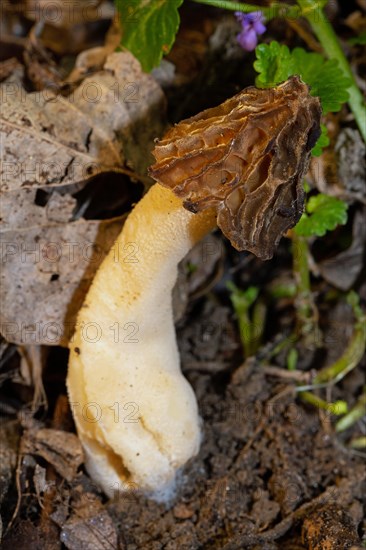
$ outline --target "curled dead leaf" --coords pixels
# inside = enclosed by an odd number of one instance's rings
[[[118,235],[124,219],[94,220],[75,219],[76,200],[73,195],[84,187],[96,175],[126,172],[122,167],[128,165],[136,174],[145,174],[154,137],[162,133],[163,123],[161,113],[164,107],[164,97],[161,89],[151,76],[143,73],[137,60],[128,51],[109,55],[102,70],[84,79],[68,98],[62,97],[49,90],[27,93],[22,86],[19,74],[0,85],[0,94],[2,101],[0,138],[3,149],[0,177],[1,185],[1,214],[0,255],[2,268],[1,301],[1,331],[8,341],[21,344],[67,345],[74,329],[75,318],[94,274]],[[128,255],[131,249],[120,253]]]

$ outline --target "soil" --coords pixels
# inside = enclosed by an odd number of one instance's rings
[[[297,397],[295,381],[287,377],[289,372],[263,361],[273,346],[267,344],[258,355],[239,365],[237,348],[234,344],[235,326],[228,307],[224,307],[211,298],[205,298],[187,318],[178,332],[183,364],[187,363],[186,375],[196,392],[203,421],[203,442],[199,455],[180,472],[177,494],[168,505],[154,502],[135,491],[128,493],[117,492],[114,500],[107,502],[81,468],[65,481],[48,462],[30,455],[22,469],[21,485],[25,487],[18,515],[3,540],[3,548],[61,548],[61,540],[68,548],[175,549],[243,548],[252,549],[361,548],[361,537],[364,530],[362,502],[365,491],[365,471],[363,458],[345,447],[343,439],[334,433],[332,415],[301,402]],[[211,329],[216,318],[221,318],[221,328],[232,326],[216,351],[217,372],[207,372],[207,359],[211,355],[212,341],[204,336],[209,325],[215,341],[220,341]],[[46,469],[48,478],[55,481],[56,492],[50,503],[46,490],[41,500],[35,489],[35,473],[38,465]],[[360,390],[363,382],[361,372],[355,371],[339,391],[343,398],[352,402],[352,395]],[[70,412],[60,396],[52,418],[59,418],[64,430],[70,420]],[[17,493],[12,486],[3,505],[5,523],[10,520]],[[192,368],[192,353],[199,347],[202,358],[202,368]],[[49,395],[54,380],[49,379],[49,370],[45,385]],[[238,363],[228,368],[227,348],[232,349],[230,361]],[[41,501],[50,512],[48,518],[40,506]],[[57,377],[56,387],[62,385],[62,374]],[[45,423],[40,421],[36,427],[38,432]],[[108,520],[99,517],[103,511]]]
[[[329,419],[321,419],[317,413],[298,405],[294,397],[294,386],[279,382],[259,368],[254,361],[249,361],[237,369],[223,392],[215,390],[215,380],[207,376],[196,377],[195,385],[204,419],[204,441],[200,454],[182,474],[182,485],[177,500],[170,509],[136,499],[122,499],[108,508],[121,524],[124,544],[129,548],[191,548],[297,548],[320,547],[318,540],[327,538],[330,548],[349,548],[359,541],[355,525],[360,521],[362,514],[361,504],[364,467],[360,459],[347,453],[331,434]],[[322,518],[326,510],[337,528],[333,535]],[[315,536],[316,524],[323,521],[324,529]],[[303,539],[312,541],[312,546],[301,545]]]

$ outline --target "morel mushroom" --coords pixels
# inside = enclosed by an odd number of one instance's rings
[[[302,177],[307,168],[311,149],[319,135],[320,107],[318,99],[310,96],[307,86],[297,77],[293,77],[274,89],[248,88],[222,104],[181,122],[169,131],[153,152],[157,162],[150,168],[150,175],[158,181],[131,212],[113,249],[105,259],[95,277],[79,315],[71,350],[67,385],[78,433],[85,451],[87,470],[108,496],[112,496],[116,489],[124,490],[134,484],[156,500],[166,500],[172,495],[177,470],[198,452],[201,438],[200,419],[193,390],[181,373],[173,320],[171,294],[177,275],[177,264],[200,239],[218,225],[236,249],[251,251],[263,259],[271,258],[279,239],[301,216],[304,200]],[[94,337],[88,337],[85,327],[97,327]]]

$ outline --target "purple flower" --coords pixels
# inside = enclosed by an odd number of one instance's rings
[[[266,30],[264,23],[265,19],[261,11],[251,12],[252,13],[245,14],[241,12],[234,12],[237,19],[241,24],[243,30],[237,35],[237,39],[242,48],[248,51],[253,51],[257,45],[258,41],[257,36],[262,35]]]

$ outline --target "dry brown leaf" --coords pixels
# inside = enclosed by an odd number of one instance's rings
[[[47,480],[47,473],[46,468],[44,468],[38,464],[36,464],[33,477],[33,481],[37,497],[38,502],[42,507],[43,503],[43,499],[44,495],[55,490],[55,480]]]
[[[162,132],[161,113],[163,105],[163,93],[152,77],[141,72],[139,64],[128,51],[109,55],[103,70],[84,80],[76,90],[67,98],[54,94],[51,89],[27,94],[17,81],[6,81],[0,88],[2,103],[1,139],[4,147],[1,175],[1,191],[6,191],[32,187],[65,185],[82,181],[102,172],[120,171],[127,158],[129,164],[136,172],[144,173],[152,158],[147,153],[151,148],[151,141]]]
[[[50,25],[64,28],[68,28],[75,25],[89,23],[103,19],[111,19],[114,14],[114,10],[113,6],[110,2],[101,0],[89,0],[86,2],[80,2],[80,0],[52,0],[52,3],[48,0],[27,0],[24,7],[24,2],[17,3],[25,9],[25,16],[32,21],[42,21]]]
[[[350,247],[334,256],[317,263],[317,267],[323,278],[332,285],[344,291],[348,291],[355,283],[360,275],[363,267],[363,261],[366,245],[366,228],[365,219],[366,207],[363,210],[356,212],[353,222],[352,237],[352,243]]]
[[[65,83],[78,83],[81,78],[90,73],[102,68],[106,60],[107,56],[117,49],[121,41],[121,33],[120,24],[118,16],[115,16],[110,27],[106,33],[104,45],[84,50],[78,56],[73,69],[65,81]],[[154,74],[154,79],[158,80],[155,75]]]
[[[58,473],[65,479],[70,482],[73,480],[79,467],[83,462],[83,451],[79,440],[75,434],[58,430],[48,429],[44,428],[36,431],[31,438],[32,443],[34,447],[31,453],[40,456],[53,466]]]
[[[71,221],[73,212],[77,203],[76,199],[69,195],[63,195],[51,192],[48,200],[44,207],[38,204],[37,189],[22,189],[12,192],[1,194],[1,231],[5,232],[10,230],[25,231],[31,227],[38,226],[47,226],[57,223],[66,223]]]
[[[111,518],[102,503],[92,493],[83,493],[73,500],[72,506],[73,512],[71,516],[64,524],[62,528],[60,539],[65,546],[71,550],[87,550],[93,548],[93,550],[112,550],[118,548],[117,539],[117,534]]]
[[[309,182],[321,192],[328,195],[334,196],[349,202],[359,201],[366,205],[366,187],[365,183],[366,173],[366,163],[365,158],[366,148],[358,131],[350,128],[344,128],[339,131],[337,137],[334,148],[329,146],[320,157],[313,157],[308,175]]]
[[[366,156],[366,147],[359,132],[351,128],[343,128],[339,134],[334,149],[337,156],[338,164],[338,171],[339,177],[343,185],[345,192],[353,198],[361,201],[366,205]]]
[[[1,331],[9,341],[20,344],[66,345],[73,332],[75,317],[96,270],[118,235],[122,222],[122,218],[103,221],[73,220],[77,200],[70,196],[84,186],[91,176],[105,172],[121,172],[121,166],[127,164],[138,173],[144,174],[150,161],[149,155],[155,136],[162,133],[162,120],[161,113],[164,103],[163,93],[152,77],[141,72],[140,66],[129,52],[112,53],[107,59],[103,70],[84,80],[68,98],[55,95],[49,90],[28,94],[21,86],[19,76],[5,82],[0,87],[3,102],[1,132],[3,159],[1,170],[1,253],[2,271],[1,300],[2,304]],[[123,251],[126,256],[133,250]],[[47,197],[45,206],[41,199]]]
[[[7,231],[2,234],[3,263],[1,293],[2,305],[1,330],[7,340],[15,343],[24,344],[66,345],[72,335],[76,315],[83,302],[84,296],[99,264],[113,244],[121,228],[121,219],[106,221],[88,221],[82,220],[67,224],[36,225]]]
[[[11,58],[10,58],[0,62],[0,82],[10,77],[13,72],[18,70],[21,69],[21,65],[18,60],[17,58],[13,57]]]
[[[53,429],[43,428],[41,423],[33,419],[32,416],[24,411],[22,418],[22,424],[25,429],[22,438],[22,450],[23,454],[35,455],[40,456],[48,462],[57,472],[60,476],[70,482],[76,477],[78,469],[84,461],[84,457],[81,445],[77,436],[72,433]]]
[[[45,47],[60,55],[71,54],[77,54],[86,49],[100,44],[115,13],[114,4],[109,0],[89,0],[85,2],[78,0],[30,0],[2,0],[2,42],[17,43],[12,37],[18,38],[26,36],[32,23],[38,27],[39,35]],[[22,38],[20,44],[25,46],[28,41]]]
[[[37,24],[30,31],[27,44],[23,53],[23,58],[26,70],[27,78],[32,84],[34,90],[42,90],[45,88],[51,88],[56,94],[61,89],[62,81],[63,80],[62,75],[63,71],[58,68],[54,59],[50,52],[43,46],[37,35]]]

